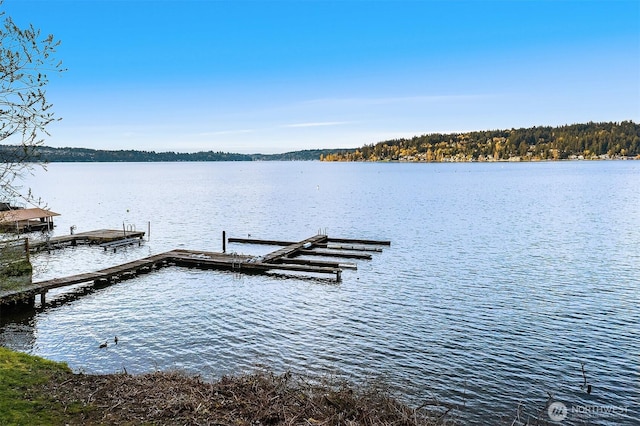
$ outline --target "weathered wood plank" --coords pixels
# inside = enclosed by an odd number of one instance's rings
[[[314,243],[319,243],[326,242],[327,237],[323,235],[317,235],[294,244],[289,245],[264,256],[261,262],[268,263],[274,261],[279,258],[285,257],[306,247],[313,247]]]
[[[374,247],[361,245],[360,246],[356,245],[350,245],[328,244],[317,245],[317,246],[333,250],[347,250],[354,251],[377,252],[383,252],[382,248],[378,247]]]
[[[297,251],[297,254],[309,256],[314,256],[335,257],[344,258],[361,259],[368,260],[372,259],[371,254],[340,251],[336,251],[320,249],[312,249],[314,250],[306,249],[301,249]]]
[[[241,243],[254,244],[271,245],[286,246],[296,244],[296,242],[293,242],[274,240],[255,239],[249,238],[240,238],[230,237],[226,240],[230,243]]]
[[[327,265],[323,264],[313,265],[307,263],[295,262],[287,263],[291,259],[280,260],[276,263],[260,261],[260,257],[244,256],[239,256],[235,258],[231,255],[221,255],[208,256],[206,253],[182,251],[171,256],[171,260],[182,266],[190,266],[202,268],[215,268],[230,269],[238,271],[252,271],[284,270],[335,274],[339,268],[333,264]]]
[[[125,246],[137,244],[140,246],[143,240],[140,238],[126,238],[126,239],[110,241],[105,243],[100,244],[100,247],[104,248],[105,252],[108,249],[113,249],[115,253],[117,248]]]
[[[357,265],[354,263],[337,262],[320,260],[316,260],[295,258],[283,258],[273,263],[300,264],[304,264],[312,266],[323,266],[337,268],[342,268],[357,269]]]
[[[392,242],[385,240],[374,240],[356,239],[334,238],[328,238],[328,242],[343,243],[350,244],[354,244],[377,245],[383,245],[390,246]]]

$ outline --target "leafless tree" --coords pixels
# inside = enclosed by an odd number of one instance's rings
[[[43,36],[40,30],[31,25],[21,29],[4,11],[0,10],[0,189],[0,196],[9,199],[18,196],[24,197],[28,194],[19,194],[12,182],[38,165],[45,166],[36,156],[36,149],[44,143],[44,137],[49,135],[47,128],[53,122],[58,120],[53,113],[52,105],[46,98],[46,89],[50,75],[63,72],[62,62],[55,59],[56,50],[60,42],[55,40],[53,35]],[[0,0],[0,9],[4,3]]]

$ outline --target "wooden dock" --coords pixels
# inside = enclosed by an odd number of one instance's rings
[[[57,288],[86,283],[93,285],[107,285],[138,276],[166,266],[179,266],[204,269],[230,270],[239,273],[265,273],[269,271],[280,271],[310,274],[327,274],[334,275],[337,282],[341,281],[341,273],[343,269],[356,269],[356,264],[327,260],[307,259],[303,256],[313,255],[329,258],[357,258],[371,259],[371,254],[356,257],[357,250],[350,244],[347,249],[341,248],[328,249],[327,245],[331,240],[325,235],[317,235],[298,242],[277,242],[284,247],[263,256],[240,255],[235,253],[206,252],[178,249],[97,271],[33,283],[15,290],[0,290],[0,307],[15,304],[33,304],[36,296],[40,296],[42,305],[44,305],[47,291]],[[358,244],[369,251],[373,246],[390,245],[387,241],[340,240],[341,243]],[[260,244],[274,244],[274,241],[230,238],[228,242]]]
[[[98,230],[53,237],[47,240],[39,241],[30,241],[29,248],[30,252],[48,251],[61,248],[83,244],[94,245],[101,245],[104,249],[107,245],[111,250],[123,245],[133,244],[135,242],[140,244],[146,232],[138,231],[99,229]],[[127,240],[127,243],[118,243]]]

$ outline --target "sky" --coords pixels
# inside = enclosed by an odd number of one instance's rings
[[[627,120],[640,121],[640,2],[611,0],[416,1],[348,0],[337,1],[161,0],[5,0],[0,8],[20,26],[31,24],[62,42],[56,54],[68,71],[51,77],[46,94],[60,120],[49,128],[46,146],[188,152],[215,151],[268,154],[308,149],[357,147],[386,140],[425,134]]]

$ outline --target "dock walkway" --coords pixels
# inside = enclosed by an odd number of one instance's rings
[[[324,260],[311,260],[300,257],[311,254],[324,257],[351,258],[355,257],[354,247],[350,246],[346,249],[327,249],[328,237],[324,235],[317,235],[301,241],[292,243],[277,242],[286,246],[264,256],[256,256],[178,249],[89,273],[85,273],[42,281],[11,290],[0,290],[0,307],[18,303],[33,303],[35,296],[40,295],[42,305],[44,305],[46,292],[56,288],[91,282],[95,285],[106,285],[135,277],[166,266],[179,266],[203,269],[231,270],[240,273],[264,273],[268,271],[292,271],[310,274],[334,274],[337,282],[341,281],[341,271],[346,268],[356,268],[356,264]],[[388,241],[341,240],[341,242],[354,243],[370,246],[389,245]],[[229,238],[229,242],[274,244],[272,240],[246,240]],[[365,259],[370,259],[371,255],[367,253]]]
[[[132,239],[137,239],[140,243],[146,232],[138,231],[112,230],[105,229],[91,231],[85,232],[53,237],[47,240],[39,241],[30,241],[28,249],[32,252],[44,251],[82,244],[96,245],[105,244],[113,242]]]

